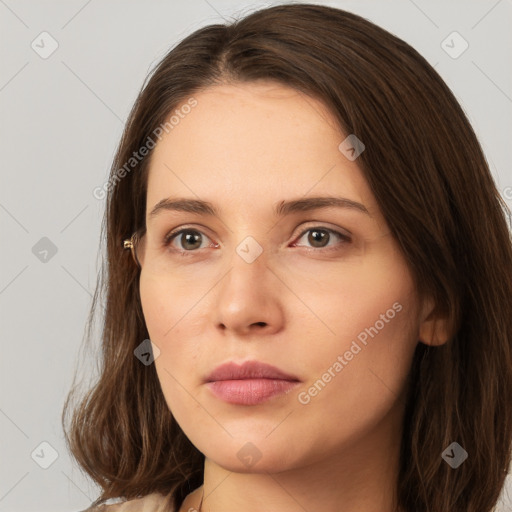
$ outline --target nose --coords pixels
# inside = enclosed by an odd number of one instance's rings
[[[283,328],[285,320],[285,310],[283,300],[286,295],[286,288],[274,270],[270,267],[264,250],[254,261],[250,262],[242,257],[238,253],[234,254],[231,262],[230,269],[220,282],[217,289],[217,295],[214,308],[215,322],[218,329],[226,333],[230,332],[239,336],[256,335],[254,334],[265,335],[277,333]]]

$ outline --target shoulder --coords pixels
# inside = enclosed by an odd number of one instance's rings
[[[120,501],[116,503],[107,504],[106,503],[89,508],[79,512],[175,512],[173,509],[166,506],[166,497],[159,493],[153,493],[143,497],[129,500]]]

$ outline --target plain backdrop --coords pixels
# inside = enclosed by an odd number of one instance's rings
[[[2,345],[1,351],[0,442],[0,512],[75,512],[86,508],[98,496],[98,488],[85,478],[66,451],[60,420],[63,403],[72,382],[97,275],[100,226],[105,201],[94,198],[93,190],[104,183],[128,113],[149,70],[182,38],[206,24],[220,23],[270,4],[221,0],[154,1],[118,0],[68,0],[54,1],[0,0],[0,128],[2,184],[0,191],[1,254],[0,297]],[[440,73],[463,106],[480,139],[499,189],[512,207],[511,135],[512,117],[512,4],[510,0],[453,1],[438,0],[348,1],[314,2],[343,8],[363,16],[400,37],[417,49]],[[512,510],[512,501],[501,504],[501,510]]]

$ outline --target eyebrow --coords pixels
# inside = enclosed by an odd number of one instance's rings
[[[325,197],[308,197],[292,200],[279,202],[274,208],[274,214],[277,216],[284,216],[292,213],[309,211],[318,209],[333,208],[342,208],[357,211],[365,214],[371,217],[370,213],[364,205],[360,203],[346,198],[327,196]],[[211,203],[207,201],[197,199],[177,198],[164,198],[154,206],[149,215],[151,219],[163,211],[175,211],[193,213],[203,215],[220,216],[219,210]]]

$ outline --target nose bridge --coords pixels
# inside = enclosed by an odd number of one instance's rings
[[[247,235],[237,246],[235,250],[236,254],[248,265],[251,265],[259,260],[260,260],[260,266],[262,260],[267,260],[268,250],[268,245],[265,251],[263,245],[258,242],[253,236]],[[262,259],[261,255],[265,252],[265,255]]]
[[[239,287],[246,288],[245,292],[252,293],[258,293],[260,289],[264,289],[269,280],[269,274],[272,274],[270,267],[272,263],[269,258],[270,252],[268,246],[264,248],[253,236],[249,235],[244,237],[240,243],[235,247],[233,253],[229,259],[229,265],[231,269],[229,273],[228,280],[231,286],[235,285]]]

